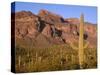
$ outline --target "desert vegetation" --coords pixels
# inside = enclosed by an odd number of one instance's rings
[[[42,71],[40,72],[45,71],[50,71],[63,70],[67,70],[80,69],[79,60],[78,54],[78,50],[74,50],[72,47],[67,44],[62,44],[64,45],[56,45],[46,48],[33,48],[35,47],[31,48],[33,47],[28,48],[24,47],[21,47],[17,45],[16,48],[16,72],[35,72]],[[96,50],[96,48],[86,48],[84,51],[84,58],[85,60],[83,65],[84,67],[84,69],[91,68],[96,68],[97,66],[97,60],[96,60],[97,58],[96,53],[97,55]]]
[[[84,22],[84,17],[85,16],[81,15],[80,19],[65,19],[58,15],[57,15],[45,10],[41,10],[38,15],[36,15],[30,12],[25,11],[17,12],[15,14],[15,22],[13,20],[11,21],[15,23],[15,39],[14,37],[16,43],[15,48],[15,71],[18,72],[38,72],[49,71],[68,70],[81,69],[85,69],[96,68],[97,66],[97,49],[96,45],[97,41],[97,36],[96,31],[97,33],[96,25],[89,23],[88,22],[88,26],[86,22]]]

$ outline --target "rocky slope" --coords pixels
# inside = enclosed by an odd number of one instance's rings
[[[38,14],[36,15],[28,11],[24,11],[18,12],[15,13],[15,34],[16,40],[24,40],[25,43],[29,42],[31,45],[31,43],[35,46],[42,47],[47,46],[45,47],[50,46],[54,44],[63,44],[67,43],[68,44],[76,42],[78,42],[79,30],[79,19],[77,18],[69,18],[65,19],[59,15],[53,13],[46,10],[40,10]],[[97,41],[97,25],[96,25],[89,23],[85,22],[84,29],[85,33],[84,34],[84,40],[88,42],[89,43],[89,47],[96,47]],[[14,22],[13,18],[12,21],[13,22]],[[13,13],[12,15],[14,16]]]

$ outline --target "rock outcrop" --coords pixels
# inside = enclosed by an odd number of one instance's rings
[[[76,42],[78,40],[79,32],[79,19],[77,18],[69,18],[65,19],[59,15],[52,13],[46,10],[40,10],[40,12],[36,15],[28,11],[24,11],[18,12],[15,13],[15,37],[19,39],[23,39],[23,40],[27,38],[34,40],[35,41],[30,41],[32,42],[36,45],[34,46],[48,46],[54,44],[61,44],[68,43],[70,44],[72,42]],[[84,39],[89,42],[89,47],[96,47],[97,39],[97,25],[96,25],[89,23],[85,22],[84,31],[85,31],[84,35]],[[13,18],[12,21],[13,22],[14,22]]]

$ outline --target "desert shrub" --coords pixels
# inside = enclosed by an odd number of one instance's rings
[[[79,69],[78,51],[77,50],[73,50],[68,44],[63,44],[65,45],[54,45],[50,47],[44,48],[38,48],[32,47],[34,48],[22,47],[17,45],[16,48],[16,71],[19,72],[31,72],[35,71],[33,72],[42,71],[49,71],[62,70],[66,70]],[[94,49],[87,48],[86,50],[85,48],[85,53],[84,55],[85,59],[84,64],[84,68],[95,68],[97,63],[96,49],[92,48]],[[20,63],[20,67],[19,64],[19,55],[21,58]]]

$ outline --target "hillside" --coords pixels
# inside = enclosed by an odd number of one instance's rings
[[[57,44],[68,43],[72,42],[77,41],[79,34],[79,22],[78,18],[69,18],[65,19],[59,15],[57,15],[48,11],[44,10],[40,10],[40,12],[36,15],[28,11],[23,11],[15,13],[15,28],[16,38],[21,39],[28,39],[32,40],[36,41],[35,40],[38,36],[38,34],[39,36],[40,34],[49,40],[47,41],[53,44]],[[91,24],[93,23],[87,23],[86,21],[84,28],[84,39],[89,42],[89,47],[96,47],[97,35],[97,25]],[[41,40],[37,42],[42,42]]]
[[[78,54],[78,50],[74,50],[71,46],[72,43],[76,46],[78,47],[79,33],[79,26],[80,22],[78,18],[63,18],[62,16],[55,13],[50,12],[46,10],[40,10],[38,14],[37,15],[29,11],[22,11],[14,13],[12,13],[12,16],[15,16],[15,20],[13,19],[11,20],[13,25],[14,22],[15,24],[15,32],[16,50],[16,72],[28,72],[35,71],[33,72],[40,71],[47,71],[62,70],[75,69],[79,69]],[[85,56],[84,68],[96,68],[97,64],[96,47],[97,49],[97,26],[98,25],[87,22],[84,22],[84,43],[88,42],[88,46],[84,51],[85,53],[84,58]],[[24,67],[21,69],[20,71],[20,67]],[[37,66],[40,65],[39,67]]]

